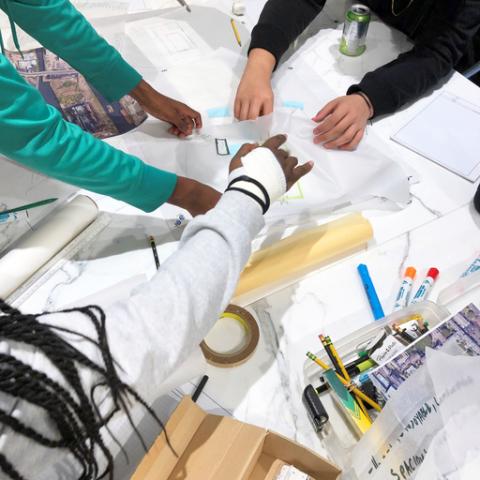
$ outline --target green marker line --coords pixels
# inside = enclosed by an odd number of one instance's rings
[[[58,198],[51,198],[21,206],[11,209],[3,211],[0,211],[0,215],[6,215],[35,208],[49,204],[54,202],[58,200]]]

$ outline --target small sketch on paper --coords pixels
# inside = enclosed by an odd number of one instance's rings
[[[215,143],[217,155],[223,156],[230,155],[230,152],[227,140],[226,139],[222,139],[216,138]]]
[[[182,27],[183,26],[175,21],[164,26],[157,26],[150,28],[151,33],[155,36],[158,42],[158,46],[162,49],[165,55],[177,54],[195,50],[197,47],[193,41]]]
[[[201,58],[212,50],[202,37],[186,22],[173,20],[162,18],[150,18],[150,19],[128,22],[126,26],[126,32],[132,41],[136,44],[146,57],[161,69],[167,66],[182,64]]]
[[[287,203],[290,201],[301,200],[305,199],[301,185],[300,181],[297,181],[286,194],[281,197],[280,202],[281,203]]]

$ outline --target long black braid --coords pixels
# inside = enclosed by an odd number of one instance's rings
[[[26,344],[43,353],[62,375],[69,388],[65,388],[48,376],[8,354],[0,353],[0,391],[16,399],[28,402],[44,410],[55,426],[56,438],[50,438],[20,421],[11,414],[0,409],[0,424],[48,448],[62,448],[70,452],[78,462],[82,470],[79,480],[97,480],[107,476],[113,480],[113,458],[102,437],[101,427],[108,429],[107,423],[116,412],[123,410],[146,451],[146,446],[131,418],[128,406],[129,396],[141,404],[163,429],[163,424],[154,412],[132,388],[120,380],[117,371],[118,366],[110,354],[106,330],[106,319],[103,310],[97,306],[93,306],[64,310],[58,313],[79,312],[89,318],[95,329],[97,338],[92,338],[69,329],[50,325],[39,321],[46,313],[35,315],[23,314],[0,299],[0,339]],[[57,332],[63,332],[75,335],[97,346],[102,356],[103,366],[95,363],[60,336]],[[113,410],[103,417],[95,400],[95,390],[100,387],[108,387],[113,401]],[[87,395],[80,381],[79,366],[88,368],[97,374],[98,380]],[[0,452],[0,470],[13,480],[26,480],[4,456]],[[107,464],[105,471],[100,472],[95,452],[98,448],[105,456]]]

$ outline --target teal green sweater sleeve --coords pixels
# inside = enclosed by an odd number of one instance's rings
[[[79,72],[110,101],[117,100],[131,91],[141,81],[141,75],[124,60],[116,49],[111,46],[101,37],[97,33],[87,20],[72,6],[68,0],[0,0],[0,6],[9,16],[11,20],[46,48],[59,56]]]
[[[75,125],[65,121],[57,110],[46,103],[38,91],[24,81],[5,57],[0,54],[0,154],[46,175],[77,186],[121,200],[148,212],[154,210],[170,197],[176,185],[176,175],[155,168],[144,163],[139,159],[114,148],[85,132]]]

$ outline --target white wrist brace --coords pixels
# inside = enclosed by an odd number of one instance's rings
[[[233,189],[249,192],[250,196],[254,196],[262,208],[265,214],[271,202],[279,199],[286,191],[286,179],[283,171],[278,161],[273,153],[270,149],[263,147],[259,147],[242,157],[242,162],[243,166],[233,171],[229,176],[229,186],[226,190]],[[245,179],[235,180],[244,175]]]

